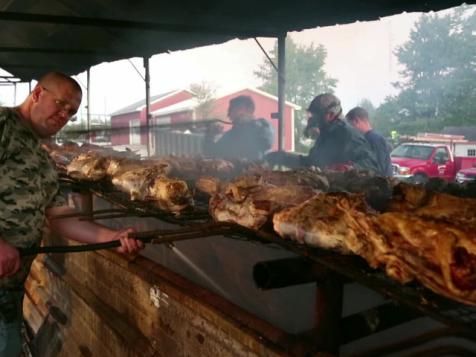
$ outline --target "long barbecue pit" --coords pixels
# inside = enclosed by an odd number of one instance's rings
[[[154,217],[178,228],[166,230],[168,234],[175,232],[169,243],[190,238],[197,229],[205,236],[221,235],[294,253],[294,257],[275,261],[265,259],[254,266],[256,284],[263,289],[272,289],[295,284],[312,282],[317,284],[315,328],[299,335],[315,349],[338,353],[338,346],[422,316],[430,316],[447,326],[453,334],[476,341],[476,241],[473,231],[476,203],[473,189],[433,182],[430,188],[411,186],[359,172],[338,173],[303,170],[292,172],[274,172],[261,165],[240,162],[232,163],[218,160],[186,159],[169,156],[143,160],[88,148],[50,146],[47,150],[63,170],[61,179],[66,188],[110,202],[112,209],[88,209],[78,214],[82,219],[105,220],[125,218]],[[377,317],[372,324],[362,313],[342,317],[342,302],[343,286],[356,281],[390,299],[387,303],[367,310]],[[430,255],[450,239],[453,245],[447,249],[457,252],[451,257],[425,257],[425,252],[411,253],[420,242],[413,239],[419,228],[424,238],[436,241],[422,248]],[[442,277],[435,277],[437,269],[443,271]],[[462,225],[456,226],[448,222],[457,220]]]

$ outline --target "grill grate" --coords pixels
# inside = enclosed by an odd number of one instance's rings
[[[371,269],[363,259],[356,256],[344,255],[321,249],[308,247],[292,241],[282,239],[273,232],[263,230],[257,231],[233,224],[233,231],[226,235],[230,238],[275,245],[281,249],[285,249],[307,258],[337,273],[372,289],[393,300],[417,310],[457,330],[465,333],[472,338],[476,339],[476,307],[470,307],[443,297],[436,294],[416,283],[402,285],[388,278],[382,271]],[[159,209],[149,202],[131,202],[127,194],[112,189],[110,184],[102,183],[87,183],[68,180],[62,180],[78,189],[86,189],[116,205],[126,210],[157,217],[162,220],[184,226],[189,226],[197,223],[209,222],[210,218],[206,202],[196,201],[196,206],[190,210],[177,215]]]

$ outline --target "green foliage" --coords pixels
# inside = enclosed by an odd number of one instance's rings
[[[383,104],[377,109],[376,116],[378,120],[375,127],[385,133],[393,129],[406,134],[413,134],[419,131],[440,131],[444,126],[469,125],[476,125],[476,6],[462,6],[444,15],[432,14],[425,14],[420,17],[411,33],[408,41],[397,49],[395,53],[399,61],[405,68],[400,72],[404,79],[394,85],[401,90],[398,95],[386,98]]]
[[[295,150],[305,152],[309,150],[309,145],[301,141],[303,136],[302,134],[307,118],[306,108],[315,96],[324,92],[333,92],[337,84],[337,80],[328,76],[324,69],[327,52],[324,46],[320,45],[301,46],[294,43],[290,37],[286,37],[286,51],[285,60],[286,76],[285,80],[286,92],[286,100],[301,106],[302,110],[295,112]],[[266,58],[254,73],[256,77],[262,80],[262,85],[259,89],[277,96],[278,80],[277,71]],[[276,41],[274,47],[269,54],[273,62],[278,65],[278,46]]]

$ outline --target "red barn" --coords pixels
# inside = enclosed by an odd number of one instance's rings
[[[177,124],[181,122],[189,122],[197,120],[196,110],[198,103],[191,91],[185,90],[178,90],[151,97],[151,117],[150,124]],[[142,101],[132,104],[116,112],[111,115],[111,125],[113,129],[111,141],[114,146],[123,145],[138,146],[145,145],[146,141],[145,132],[140,129],[146,124],[145,106],[145,100]],[[247,88],[215,99],[210,118],[217,118],[227,120],[227,112],[229,100],[240,95],[248,95],[255,101],[255,118],[266,118],[275,127],[275,138],[273,150],[277,150],[278,136],[278,121],[271,118],[271,114],[278,111],[278,98],[260,90]],[[294,151],[294,110],[301,108],[286,101],[284,113],[284,149],[288,151]],[[225,130],[230,128],[226,125]]]

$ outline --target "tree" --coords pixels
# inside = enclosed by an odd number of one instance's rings
[[[216,89],[213,85],[204,81],[200,83],[194,83],[190,85],[190,91],[195,94],[195,96],[198,102],[198,105],[195,110],[197,119],[204,119],[209,118],[214,108]]]
[[[408,41],[396,49],[395,53],[399,61],[405,67],[401,72],[403,79],[395,84],[396,88],[400,89],[398,96],[388,97],[377,111],[380,120],[385,120],[395,126],[404,127],[413,132],[417,130],[439,130],[448,125],[458,125],[476,123],[476,61],[476,7],[462,6],[444,15],[434,14],[425,14],[420,17],[411,33]]]
[[[286,37],[286,53],[285,57],[286,65],[286,75],[285,79],[286,85],[286,100],[290,101],[298,105],[302,108],[295,116],[295,136],[296,140],[295,145],[297,151],[306,151],[310,149],[302,140],[303,137],[302,132],[307,119],[306,108],[314,97],[319,94],[325,92],[333,92],[337,83],[337,80],[328,76],[324,69],[327,52],[324,46],[320,45],[301,46],[294,43],[290,37]],[[262,84],[259,89],[277,96],[278,80],[277,71],[266,58],[254,73],[256,77],[262,80]],[[278,65],[278,48],[276,42],[273,49],[270,52],[270,57],[275,64]]]

